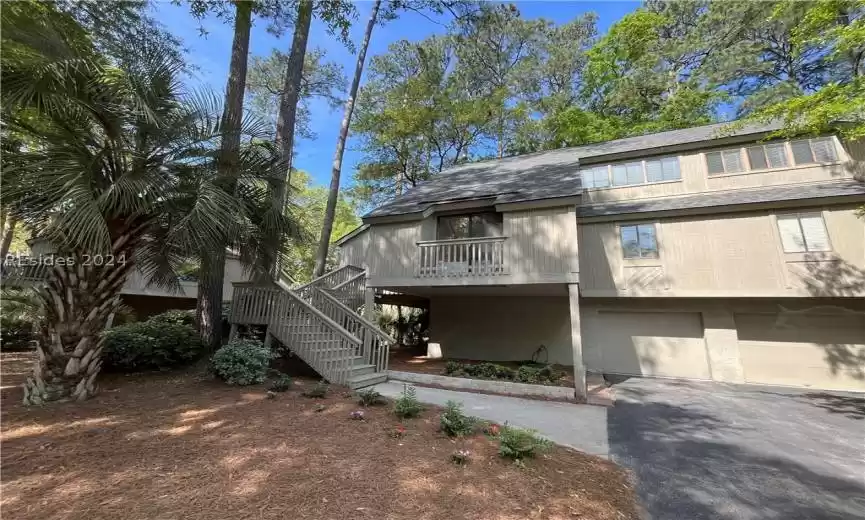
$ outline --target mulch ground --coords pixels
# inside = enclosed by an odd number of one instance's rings
[[[389,436],[399,423],[388,406],[367,408],[365,421],[349,420],[349,413],[359,408],[345,390],[333,390],[327,399],[301,398],[299,389],[314,384],[313,380],[296,381],[297,389],[268,400],[262,387],[235,388],[190,372],[104,377],[101,394],[87,402],[55,404],[30,410],[20,405],[20,383],[29,364],[29,354],[3,353],[2,358],[2,510],[5,517],[19,519],[244,519],[248,518],[351,519],[637,519],[633,494],[626,473],[613,463],[558,446],[521,469],[497,457],[497,442],[482,435],[453,441],[437,431],[438,410],[429,407],[420,418],[403,421],[407,432],[402,439]],[[466,467],[450,463],[450,455],[458,449],[469,449],[472,459]]]
[[[388,362],[389,370],[441,375],[445,375],[445,366],[448,361],[456,361],[461,363],[474,364],[488,362],[483,360],[455,359],[433,359],[425,357],[425,353],[409,347],[399,347],[391,350]],[[573,367],[564,365],[553,365],[564,376],[556,382],[556,386],[574,387]],[[513,361],[493,361],[492,363],[512,368],[517,370],[521,364]]]

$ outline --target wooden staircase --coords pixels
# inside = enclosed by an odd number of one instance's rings
[[[235,283],[229,322],[232,326],[232,338],[236,333],[239,325],[266,325],[268,343],[275,337],[331,383],[346,385],[354,389],[369,386],[386,380],[389,347],[395,341],[356,311],[364,301],[365,283],[365,271],[355,266],[344,266],[300,287],[292,288],[280,281],[268,286],[255,285],[251,283]]]

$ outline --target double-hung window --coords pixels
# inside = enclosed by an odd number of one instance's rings
[[[620,226],[620,233],[624,259],[655,258],[659,257],[655,224],[639,224],[635,225]]]
[[[785,253],[821,252],[831,250],[829,238],[821,212],[808,212],[806,213],[787,214],[776,216],[783,249]]]

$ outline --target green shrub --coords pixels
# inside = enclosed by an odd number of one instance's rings
[[[532,430],[528,430],[505,425],[499,430],[499,452],[500,456],[517,461],[527,458],[533,457],[539,452],[547,450],[552,446],[551,442],[543,438],[537,436],[536,432]]]
[[[516,378],[517,381],[522,383],[535,384],[542,382],[540,376],[541,369],[527,365],[524,365],[519,367]]]
[[[155,315],[149,318],[147,321],[152,322],[194,326],[195,322],[195,312],[192,310],[171,310]]]
[[[293,382],[292,378],[289,375],[281,374],[272,381],[270,383],[267,388],[273,392],[285,392],[291,389]]]
[[[127,324],[115,327],[103,333],[104,337],[103,363],[107,369],[128,372],[165,369],[185,365],[199,357],[203,350],[199,336],[192,326],[162,322],[147,321]]]
[[[477,419],[473,417],[465,415],[462,410],[462,404],[455,401],[446,401],[444,412],[440,416],[440,430],[450,437],[460,437],[470,435],[474,432],[475,427],[477,423]]]
[[[303,397],[316,398],[325,398],[329,390],[329,385],[326,381],[322,380],[315,384],[316,385],[302,393]]]
[[[369,389],[358,391],[356,394],[359,404],[366,407],[384,404],[386,402],[381,394],[373,389]]]
[[[447,361],[445,367],[445,372],[444,370],[445,375],[460,375],[464,374],[464,366],[462,363],[455,361]]]
[[[229,384],[238,385],[248,385],[261,383],[266,379],[269,365],[273,357],[271,350],[258,341],[246,339],[238,339],[230,342],[221,348],[212,356],[211,361],[214,373]]]
[[[423,411],[423,407],[416,397],[416,392],[415,388],[404,384],[404,389],[401,395],[395,400],[394,409],[394,414],[400,418],[413,418],[418,416]]]

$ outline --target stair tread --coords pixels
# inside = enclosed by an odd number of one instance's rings
[[[383,377],[387,377],[387,374],[384,372],[372,372],[374,373],[360,375],[356,376],[349,377],[349,382],[360,382],[372,379]]]

